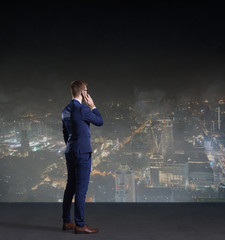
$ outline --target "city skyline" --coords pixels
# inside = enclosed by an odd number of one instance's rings
[[[164,202],[183,201],[224,201],[225,157],[224,159],[225,143],[224,137],[225,95],[222,100],[217,96],[213,101],[205,100],[200,102],[188,99],[184,102],[177,105],[168,100],[162,103],[163,107],[159,109],[150,107],[155,105],[154,98],[144,99],[149,103],[140,105],[127,104],[123,102],[110,102],[101,104],[100,108],[105,124],[100,130],[92,125],[91,130],[93,151],[92,170],[89,189],[87,197],[87,202],[124,201],[151,202],[160,201]],[[40,112],[19,116],[11,121],[1,119],[0,150],[0,184],[1,188],[0,201],[62,201],[62,194],[66,181],[66,166],[63,152],[65,148],[61,130],[62,124],[56,111],[50,105],[47,112]]]
[[[12,5],[4,4],[0,11],[1,28],[0,43],[0,176],[0,201],[62,201],[62,195],[66,181],[66,168],[64,154],[65,145],[62,134],[61,112],[71,99],[69,85],[72,80],[82,80],[88,83],[88,92],[92,97],[104,120],[104,125],[100,130],[91,125],[93,153],[92,170],[87,201],[91,202],[100,201],[164,202],[183,201],[224,201],[225,197],[225,27],[224,1],[210,2],[154,0],[147,3],[142,2],[125,4],[114,1],[97,1],[93,3],[47,3],[43,6],[39,1],[32,1],[26,5],[19,3]]]

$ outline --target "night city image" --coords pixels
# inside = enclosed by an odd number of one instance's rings
[[[67,177],[67,171],[64,151],[66,146],[63,138],[61,113],[64,107],[71,101],[70,82],[78,80],[87,82],[88,92],[93,99],[104,120],[104,124],[101,128],[91,125],[92,164],[86,202],[225,202],[225,18],[223,2],[174,1],[156,1],[127,3],[120,1],[94,1],[87,5],[83,1],[71,4],[57,3],[46,3],[44,7],[36,0],[27,4],[6,5],[1,8],[0,59],[0,202],[55,202],[62,203]]]

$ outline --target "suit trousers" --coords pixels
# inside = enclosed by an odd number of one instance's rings
[[[91,169],[91,153],[74,153],[70,152],[65,154],[66,159],[67,171],[68,175],[67,180],[67,184],[64,192],[63,203],[63,214],[62,218],[64,223],[68,223],[71,222],[71,218],[70,214],[72,201],[74,195],[75,195],[74,218],[76,226],[83,227],[85,224],[84,216],[85,214],[85,201],[86,195],[88,188],[89,181]]]

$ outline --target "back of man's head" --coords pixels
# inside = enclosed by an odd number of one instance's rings
[[[79,96],[80,95],[82,90],[85,89],[85,88],[87,85],[88,84],[82,81],[72,81],[70,84],[70,86],[71,94],[74,98]]]

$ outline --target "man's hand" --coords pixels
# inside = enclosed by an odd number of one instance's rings
[[[88,106],[92,109],[94,106],[95,108],[95,105],[93,101],[93,100],[89,94],[85,94],[87,95],[84,97],[84,99]]]

